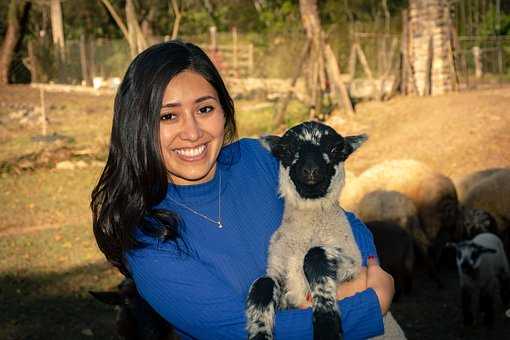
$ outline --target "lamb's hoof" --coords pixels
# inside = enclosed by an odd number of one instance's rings
[[[337,313],[332,312],[330,313],[314,313],[314,322],[313,327],[314,337],[313,335],[314,340],[334,340],[343,339],[341,332],[341,326],[339,316]]]

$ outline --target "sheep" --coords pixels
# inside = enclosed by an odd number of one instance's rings
[[[508,198],[510,195],[510,170],[501,170],[488,177],[481,180],[475,185],[472,186],[466,193],[463,201],[463,205],[469,207],[482,209],[491,214],[496,219],[499,231],[503,231],[509,227],[510,221],[510,201]]]
[[[397,191],[376,190],[368,193],[362,198],[355,211],[359,218],[364,221],[385,221],[395,223],[410,234],[417,243],[420,248],[426,252],[430,245],[430,241],[421,226],[418,216],[418,212],[413,201],[403,194]]]
[[[459,202],[463,202],[465,198],[466,193],[474,186],[480,182],[480,181],[490,177],[495,174],[502,171],[510,171],[510,169],[504,168],[491,168],[489,169],[481,170],[469,174],[463,177],[453,179],[457,192]]]
[[[107,291],[103,292],[89,291],[92,296],[101,302],[110,305],[116,306],[117,311],[116,320],[116,330],[119,337],[126,340],[177,340],[180,338],[173,332],[173,327],[156,312],[152,308],[139,294],[132,279],[126,278],[117,286],[117,291]]]
[[[463,206],[473,208],[482,209],[491,215],[496,221],[499,236],[501,237],[507,253],[510,251],[510,200],[507,198],[510,197],[510,169],[501,169],[490,176],[481,180],[467,191],[463,202]]]
[[[409,233],[403,229],[397,224],[385,221],[367,221],[366,224],[373,235],[379,258],[381,267],[392,275],[395,281],[395,295],[392,301],[398,301],[402,292],[409,293],[412,287],[413,276],[415,256],[413,239]]]
[[[359,203],[366,193],[377,190],[397,191],[410,198],[417,208],[419,220],[425,234],[430,243],[429,251],[434,258],[434,262],[438,263],[444,244],[449,240],[458,240],[460,236],[456,235],[456,222],[458,207],[458,201],[455,187],[450,179],[420,162],[413,160],[389,160],[376,165],[366,170],[344,189],[340,198],[342,204],[346,209],[356,210]]]
[[[497,295],[498,289],[504,307],[507,308],[510,301],[510,272],[508,263],[501,240],[494,234],[490,233],[483,233],[478,235],[471,240],[464,241],[451,245],[455,247],[457,255],[456,259],[461,295],[461,299],[463,315],[463,320],[465,325],[472,325],[474,321],[474,309],[479,308],[484,314],[484,322],[486,326],[492,325],[494,318],[494,307],[497,300]]]
[[[413,202],[406,196],[400,192],[394,191],[376,190],[365,195],[357,207],[356,212],[362,221],[384,221],[396,224],[411,235],[417,254],[423,261],[429,275],[439,287],[443,287],[437,271],[434,260],[428,252],[431,247],[431,243],[421,226],[418,216],[417,210]]]
[[[313,315],[313,339],[338,339],[341,335],[340,312],[337,308],[336,297],[337,284],[353,279],[359,274],[362,261],[361,256],[345,213],[338,203],[338,198],[345,181],[344,160],[367,139],[366,135],[343,137],[330,127],[316,122],[306,122],[292,128],[281,137],[271,136],[262,137],[263,143],[280,162],[279,191],[284,200],[284,210],[282,222],[271,238],[269,248],[266,275],[257,279],[250,287],[246,303],[247,330],[249,339],[272,339],[275,310],[302,306],[307,304],[307,296],[311,296]],[[392,328],[402,332],[395,321]],[[389,323],[391,316],[386,316],[384,321]]]

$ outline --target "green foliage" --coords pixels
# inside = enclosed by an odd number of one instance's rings
[[[260,28],[269,33],[286,32],[293,29],[296,25],[300,26],[300,18],[299,7],[296,1],[288,0],[275,0],[267,3],[266,7],[262,8],[260,12],[260,20],[262,27]]]
[[[492,5],[489,10],[483,15],[483,19],[479,29],[479,35],[482,36],[505,35],[510,35],[510,14],[500,13],[499,20],[499,24],[496,10]]]

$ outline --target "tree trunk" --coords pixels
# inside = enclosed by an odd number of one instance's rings
[[[127,0],[125,8],[129,39],[130,42],[131,52],[134,57],[136,55],[148,47],[148,45],[144,35],[138,22],[136,11],[133,0]]]
[[[173,25],[171,38],[172,40],[177,38],[179,29],[180,27],[180,23],[182,15],[176,0],[171,0],[171,4],[173,11],[175,15],[175,20]]]
[[[333,53],[324,53],[325,42],[317,6],[317,0],[300,0],[299,3],[302,22],[306,32],[307,38],[311,43],[311,51],[309,60],[313,63],[318,63],[318,73],[315,77],[311,77],[313,82],[318,81],[318,86],[312,85],[311,87],[320,90],[318,94],[319,96],[318,101],[322,98],[322,92],[327,74],[331,84],[338,88],[340,94],[346,92],[345,85],[340,81],[341,77],[338,66],[338,63]],[[342,103],[347,113],[352,115],[353,111],[352,105],[348,97],[343,96],[339,101],[338,106]],[[318,100],[314,104],[318,110],[317,106]],[[337,67],[330,67],[334,64]],[[319,116],[321,112],[316,112]]]
[[[410,0],[409,5],[409,37],[410,65],[413,72],[409,76],[413,77],[418,91],[418,95],[436,95],[451,91],[455,88],[456,71],[448,52],[452,50],[450,35],[452,35],[448,7],[449,5],[441,0]]]
[[[21,37],[21,19],[22,17],[28,9],[29,4],[25,1],[11,0],[8,8],[7,19],[7,27],[0,53],[0,84],[8,84],[9,80],[9,73],[15,50],[18,43]]]
[[[58,51],[59,56],[63,61],[65,58],[65,44],[63,24],[62,13],[61,5],[60,0],[51,0],[51,18],[52,34],[53,42],[56,47]]]

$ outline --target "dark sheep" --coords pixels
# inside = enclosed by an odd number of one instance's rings
[[[103,303],[116,307],[117,312],[115,324],[117,333],[120,338],[126,340],[177,340],[180,338],[173,332],[173,327],[156,312],[139,294],[133,280],[126,278],[117,286],[117,291],[108,291],[104,292],[88,291],[92,296]]]
[[[382,221],[369,221],[365,223],[372,233],[374,238],[374,242],[377,249],[381,267],[392,275],[395,281],[395,295],[393,301],[397,301],[402,293],[409,293],[412,288],[415,257],[414,248],[414,242],[412,236],[398,225],[394,223]]]

